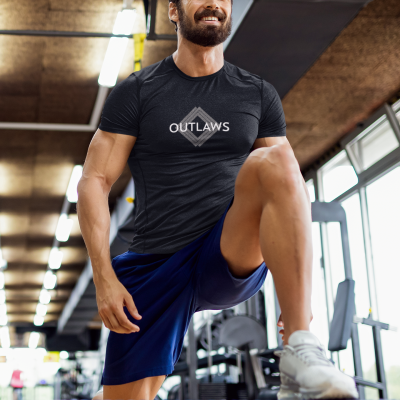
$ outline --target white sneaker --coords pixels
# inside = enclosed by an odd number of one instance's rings
[[[341,398],[358,398],[358,392],[353,378],[338,370],[326,356],[324,349],[315,335],[308,331],[296,331],[289,338],[288,345],[284,346],[284,350],[274,353],[280,357],[280,361],[279,365],[281,382],[280,390],[278,393],[278,399],[297,399],[301,398],[310,399]]]

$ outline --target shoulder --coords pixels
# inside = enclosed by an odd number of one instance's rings
[[[172,70],[168,63],[166,61],[167,58],[164,59],[152,64],[145,67],[138,71],[133,72],[128,78],[136,80],[136,83],[140,85],[144,83],[145,81],[170,73]]]
[[[119,89],[121,91],[129,91],[133,89],[138,89],[145,81],[170,72],[169,66],[165,63],[165,59],[152,64],[147,66],[139,70],[132,73],[126,78],[118,83],[115,87],[115,89]]]
[[[226,74],[237,80],[253,85],[259,88],[261,94],[265,97],[269,97],[275,95],[276,91],[274,87],[271,83],[267,81],[259,75],[255,74],[226,61],[225,62],[225,70]]]
[[[225,60],[225,65],[224,69],[226,74],[232,78],[244,83],[248,83],[249,85],[253,85],[257,87],[261,90],[262,84],[263,79],[258,75],[250,72],[231,63]]]

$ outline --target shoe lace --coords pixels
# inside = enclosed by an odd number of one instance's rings
[[[298,355],[304,359],[308,364],[313,365],[332,365],[331,361],[326,357],[326,353],[323,346],[318,346],[310,344],[301,344],[294,347],[294,349]]]

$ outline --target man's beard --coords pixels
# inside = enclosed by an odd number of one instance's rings
[[[225,41],[231,33],[232,25],[232,20],[231,16],[227,22],[226,19],[226,15],[219,11],[214,12],[209,10],[206,10],[194,16],[195,21],[200,21],[201,18],[207,16],[212,16],[221,18],[221,25],[200,25],[200,22],[195,22],[193,23],[185,13],[181,6],[181,2],[179,1],[177,6],[179,21],[179,29],[183,37],[195,44],[205,47],[214,47]]]

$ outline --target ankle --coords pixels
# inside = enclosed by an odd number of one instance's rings
[[[306,331],[310,332],[309,327],[304,328],[300,329],[286,329],[286,326],[285,328],[285,333],[284,338],[283,345],[287,345],[289,341],[290,336],[295,332],[298,331]]]

